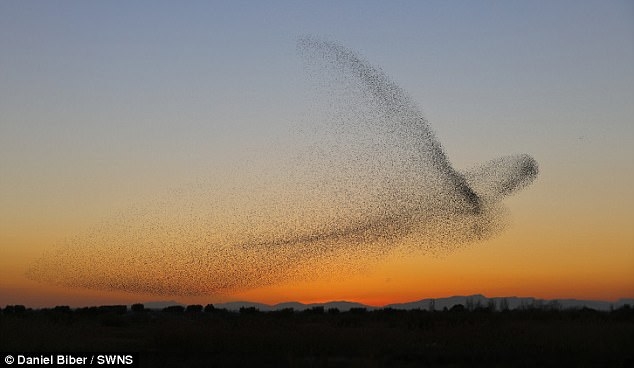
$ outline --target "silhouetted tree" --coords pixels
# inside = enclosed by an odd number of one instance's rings
[[[4,309],[3,308],[3,313],[6,314],[11,314],[15,313],[15,307],[12,305],[6,305]]]
[[[75,313],[83,315],[89,315],[93,316],[98,314],[99,312],[98,308],[95,306],[90,306],[92,307],[87,307],[77,308],[75,311]]]
[[[166,313],[177,314],[183,314],[185,310],[186,309],[182,306],[178,305],[175,305],[171,306],[164,307],[162,311]]]
[[[274,315],[278,317],[289,317],[293,316],[295,312],[293,308],[285,308],[271,312]]]
[[[99,306],[98,309],[99,313],[108,313],[119,314],[123,314],[127,313],[127,306],[125,305],[107,305],[103,306]]]
[[[242,307],[239,309],[239,313],[242,314],[255,314],[259,313],[259,309],[256,309],[258,308],[251,306],[253,307]]]
[[[145,310],[144,305],[140,303],[135,303],[137,304],[132,304],[131,309],[131,311],[137,313],[146,311]]]
[[[26,307],[23,305],[6,305],[3,311],[6,314],[14,314],[22,313],[26,312]]]
[[[310,308],[305,311],[306,313],[315,314],[323,314],[324,312],[324,307],[322,306],[317,306]]]
[[[56,306],[53,308],[53,312],[58,313],[68,314],[72,313],[72,311],[70,307],[65,305],[63,306]]]
[[[204,312],[207,313],[211,313],[215,311],[215,308],[213,304],[207,304],[204,308]]]
[[[186,308],[186,313],[193,314],[197,314],[202,312],[203,310],[203,306],[201,305],[188,305]]]
[[[14,306],[15,310],[15,313],[22,313],[26,312],[26,307],[23,305],[16,305]]]

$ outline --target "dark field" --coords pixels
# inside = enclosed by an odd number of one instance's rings
[[[318,308],[301,312],[290,310],[265,312],[249,309],[233,312],[200,306],[176,307],[161,311],[150,311],[137,304],[132,310],[121,307],[98,307],[75,309],[57,307],[53,309],[32,310],[21,307],[6,307],[0,317],[0,352],[70,352],[93,351],[141,352],[140,366],[181,367],[193,366],[206,367],[220,366],[355,367],[445,367],[468,366],[501,367],[634,367],[634,310],[628,306],[613,311],[537,309],[494,311],[484,308],[469,310],[460,307],[442,311],[352,310],[348,312]]]

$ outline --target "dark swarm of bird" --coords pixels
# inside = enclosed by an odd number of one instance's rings
[[[313,122],[298,138],[302,148],[287,157],[286,162],[272,170],[257,168],[249,181],[245,179],[250,173],[218,175],[200,180],[172,191],[158,200],[126,209],[96,225],[88,232],[69,239],[46,252],[28,271],[29,278],[62,286],[168,295],[214,295],[290,281],[342,276],[392,255],[422,251],[431,254],[445,253],[493,236],[506,226],[507,212],[500,200],[530,184],[538,175],[538,165],[530,155],[517,154],[500,157],[465,170],[454,169],[419,108],[406,93],[380,69],[371,65],[358,54],[337,43],[306,36],[298,41],[298,50],[316,92]]]

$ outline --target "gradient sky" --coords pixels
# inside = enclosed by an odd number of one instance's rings
[[[359,52],[403,87],[420,106],[456,168],[464,168],[505,154],[530,153],[540,164],[540,176],[532,186],[505,201],[512,215],[512,226],[499,236],[441,257],[422,255],[405,259],[395,257],[345,279],[282,284],[228,295],[177,299],[183,302],[214,302],[245,299],[271,303],[292,300],[308,302],[345,299],[378,305],[432,297],[480,293],[490,296],[522,295],[549,298],[592,298],[613,300],[634,295],[634,8],[632,1],[383,1],[261,2],[75,1],[51,2],[0,0],[0,304],[53,305],[83,305],[158,300],[166,297],[52,287],[25,279],[24,271],[46,249],[87,229],[130,203],[152,197],[238,161],[245,154],[283,135],[310,109],[305,97],[308,88],[296,50],[296,38],[309,34],[333,39]]]

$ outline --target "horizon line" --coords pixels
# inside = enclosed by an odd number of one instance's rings
[[[520,296],[516,295],[504,296],[494,296],[490,297],[483,294],[468,294],[470,295],[459,294],[441,297],[430,297],[400,302],[387,303],[382,305],[374,305],[352,300],[339,299],[323,301],[312,301],[308,302],[296,300],[291,300],[274,303],[270,303],[248,300],[237,300],[202,304],[198,303],[185,303],[175,300],[151,300],[134,302],[120,303],[81,305],[60,304],[37,307],[30,307],[26,304],[12,303],[8,303],[4,305],[0,305],[0,309],[9,306],[21,305],[33,309],[42,309],[53,308],[61,306],[67,306],[74,309],[109,306],[131,306],[135,304],[163,304],[165,308],[166,306],[210,305],[247,304],[255,304],[267,307],[274,308],[281,305],[294,303],[309,307],[329,304],[340,303],[358,304],[364,307],[380,309],[389,307],[416,303],[442,300],[446,300],[454,298],[482,298],[488,300],[519,299],[531,299],[536,302],[552,302],[556,301],[585,302],[616,304],[620,302],[634,302],[634,296],[625,296],[610,300],[603,299],[569,298],[542,298],[531,296]]]

